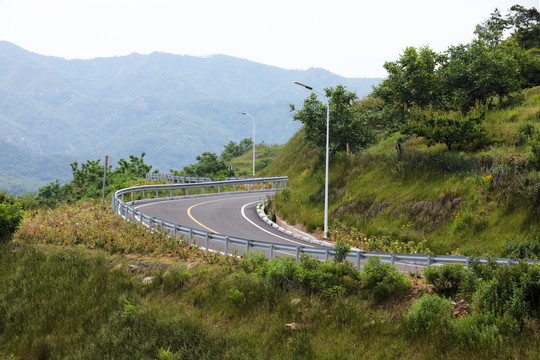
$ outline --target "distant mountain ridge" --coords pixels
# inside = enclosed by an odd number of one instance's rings
[[[29,52],[9,42],[0,41],[0,139],[23,150],[49,157],[57,154],[81,161],[100,158],[103,153],[110,152],[115,160],[145,151],[147,162],[165,171],[171,168],[178,169],[194,161],[195,156],[204,151],[220,152],[229,140],[237,141],[251,136],[251,120],[236,111],[247,111],[256,118],[256,142],[285,143],[301,125],[293,122],[288,103],[300,104],[310,93],[292,83],[297,80],[321,89],[342,84],[362,97],[371,92],[371,87],[382,79],[351,79],[338,76],[322,69],[286,70],[224,55],[198,57],[154,52],[148,55],[133,54],[125,56],[84,60],[68,60]],[[7,169],[11,176],[18,176],[16,171],[0,158],[0,181]],[[65,178],[65,174],[59,170],[59,178]]]

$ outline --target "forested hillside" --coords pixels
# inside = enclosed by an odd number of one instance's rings
[[[344,239],[352,245],[368,250],[395,252],[443,253],[497,256],[540,257],[540,86],[540,56],[539,49],[540,13],[515,6],[506,17],[497,11],[475,29],[476,38],[470,43],[451,47],[440,54],[427,47],[406,49],[399,59],[384,64],[390,75],[376,87],[369,97],[362,100],[342,87],[326,88],[326,95],[330,100],[330,161],[329,200],[330,234],[333,239]],[[296,223],[322,235],[324,209],[326,106],[313,93],[294,114],[294,119],[305,126],[283,148],[280,154],[263,173],[267,175],[288,175],[290,189],[276,197],[271,209],[292,223]]]
[[[218,151],[231,140],[236,141],[251,136],[251,122],[237,112],[248,111],[257,118],[257,140],[269,143],[284,143],[300,127],[290,121],[288,103],[300,102],[305,93],[292,83],[297,79],[317,84],[345,84],[360,94],[367,94],[380,79],[345,79],[321,69],[311,69],[306,71],[286,70],[241,59],[220,55],[203,58],[159,53],[87,60],[68,60],[31,53],[8,42],[0,42],[0,139],[32,154],[51,155],[65,155],[80,162],[89,159],[99,159],[103,153],[111,153],[115,159],[145,152],[150,163],[161,169],[180,168],[190,163],[203,151]],[[9,168],[9,175],[21,178],[33,175],[35,180],[41,182],[42,171],[34,167],[30,158],[26,161],[21,157],[18,162],[26,167],[24,175],[1,158],[0,169]],[[19,185],[7,187],[7,191],[37,189],[30,184]],[[58,169],[58,175],[46,176],[46,181],[53,181],[57,178],[64,179],[65,173]],[[46,175],[55,171],[52,166]]]

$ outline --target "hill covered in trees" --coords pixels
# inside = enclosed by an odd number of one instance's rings
[[[540,54],[537,34],[540,29],[540,14],[535,10],[515,6],[506,17],[496,11],[475,30],[477,37],[470,43],[451,47],[440,54],[427,47],[406,49],[399,59],[384,64],[390,75],[376,87],[369,97],[362,100],[341,86],[324,89],[330,100],[330,151],[329,212],[332,238],[346,238],[352,246],[374,251],[440,253],[497,256],[540,257]],[[304,226],[309,231],[321,232],[323,224],[324,158],[326,127],[326,106],[313,93],[294,114],[294,119],[305,126],[282,149],[281,153],[262,173],[266,175],[288,175],[290,189],[277,196],[270,209],[289,221]]]

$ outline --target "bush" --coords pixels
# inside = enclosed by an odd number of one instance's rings
[[[412,335],[417,336],[446,331],[452,318],[452,306],[449,300],[440,297],[436,295],[430,295],[426,294],[419,299],[409,310],[404,316],[404,322],[408,330]]]
[[[412,286],[411,280],[403,273],[398,270],[396,266],[382,263],[381,262],[379,257],[370,257],[364,267],[364,274],[363,279],[364,283],[364,287],[373,291],[372,297],[375,302],[381,302],[389,299],[393,297],[397,298],[403,296],[409,292]]]
[[[517,243],[508,241],[506,242],[502,255],[504,257],[508,257],[522,259],[536,259],[540,258],[540,235],[536,236],[536,237],[529,240],[523,240]]]
[[[434,285],[434,289],[438,294],[449,297],[455,296],[459,292],[472,292],[474,287],[475,280],[471,272],[461,264],[445,264],[439,267],[433,266],[424,268],[424,274],[427,282]]]
[[[334,258],[334,262],[339,263],[344,263],[351,249],[352,248],[343,241],[344,240],[340,240],[338,241],[337,241],[334,247],[334,251],[335,253]]]
[[[231,289],[230,291],[229,289],[229,294],[228,298],[230,303],[234,306],[238,308],[242,307],[243,306],[245,301],[244,298],[244,294],[240,291],[237,289]]]
[[[16,203],[12,204],[8,203],[0,203],[0,242],[9,240],[14,232],[17,230],[23,218],[24,213],[20,204]]]
[[[265,263],[265,265],[259,269],[258,273],[267,281],[270,288],[279,289],[300,289],[312,293],[318,293],[325,292],[325,295],[340,293],[345,293],[350,294],[360,287],[361,273],[350,264],[328,263],[322,263],[318,260],[306,254],[301,254],[299,263],[292,258],[278,258]]]
[[[481,283],[473,297],[473,307],[477,312],[489,314],[500,317],[509,316],[516,320],[522,326],[526,319],[537,317],[540,311],[540,304],[537,302],[540,297],[540,265],[536,264],[527,264],[521,261],[519,264],[511,266],[500,266],[493,271],[493,277],[487,281]]]

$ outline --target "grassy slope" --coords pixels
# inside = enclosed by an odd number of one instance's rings
[[[280,145],[275,145],[257,144],[255,151],[255,164],[256,172],[267,166],[274,160],[279,153],[282,146]],[[237,176],[251,176],[253,168],[253,155],[252,148],[244,154],[238,157],[234,158],[230,161]]]
[[[447,152],[444,145],[428,148],[422,139],[404,137],[397,133],[349,159],[343,154],[333,155],[330,162],[330,219],[356,228],[368,235],[385,235],[405,241],[425,241],[434,252],[443,253],[449,252],[476,255],[500,255],[506,241],[514,242],[535,237],[540,233],[540,223],[530,216],[530,207],[525,198],[506,198],[494,186],[494,180],[487,165],[493,161],[497,164],[504,163],[512,154],[525,159],[531,146],[514,144],[519,125],[532,122],[540,132],[540,87],[527,90],[523,104],[502,110],[490,111],[486,117],[487,143],[481,150],[462,152]],[[301,130],[285,146],[275,161],[261,173],[265,175],[289,175],[290,196],[287,201],[282,195],[275,200],[278,213],[290,222],[304,225],[310,231],[323,225],[323,195],[324,175],[323,154],[304,141]],[[394,147],[396,141],[402,142],[405,151],[400,159]]]

